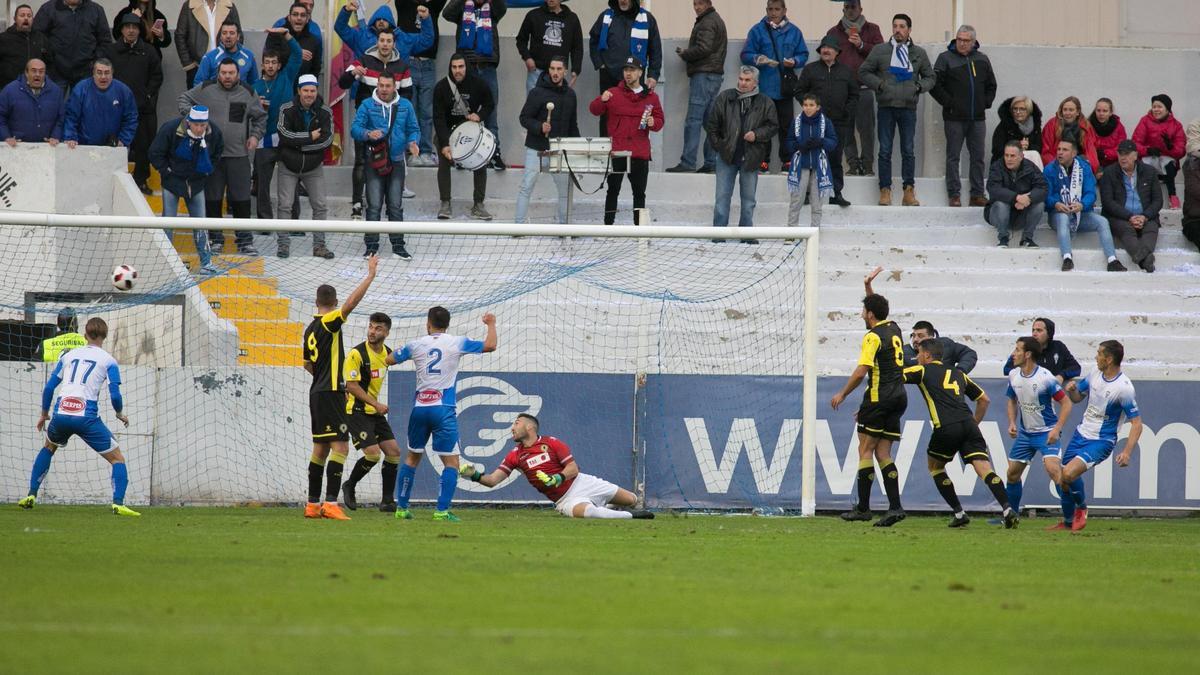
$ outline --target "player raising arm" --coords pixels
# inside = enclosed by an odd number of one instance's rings
[[[1007,394],[1008,434],[1015,440],[1009,454],[1006,491],[1011,506],[1019,515],[1023,489],[1023,476],[1029,463],[1036,454],[1041,453],[1044,468],[1054,483],[1059,483],[1061,468],[1059,440],[1063,426],[1072,409],[1072,403],[1053,374],[1038,364],[1043,346],[1034,336],[1018,338],[1011,358],[1015,368],[1009,372]],[[1053,404],[1056,400],[1061,407],[1056,414]]]
[[[1064,521],[1048,529],[1080,531],[1086,526],[1087,514],[1085,485],[1082,477],[1084,473],[1110,456],[1116,444],[1123,415],[1131,426],[1124,448],[1116,457],[1118,467],[1128,467],[1133,449],[1138,443],[1143,426],[1136,400],[1133,383],[1120,369],[1124,354],[1123,345],[1114,339],[1100,343],[1095,359],[1097,369],[1081,380],[1073,381],[1067,385],[1066,392],[1075,404],[1088,397],[1088,405],[1083,417],[1063,455],[1060,494]]]
[[[513,470],[520,469],[531,485],[554,503],[557,510],[567,517],[613,519],[654,519],[654,514],[649,511],[630,511],[610,509],[609,504],[627,507],[636,506],[637,498],[633,493],[592,475],[581,473],[569,447],[556,437],[539,435],[539,421],[532,415],[520,413],[511,426],[512,438],[517,444],[496,470],[484,475],[469,462],[464,463],[459,471],[462,477],[491,488],[503,482]]]
[[[957,496],[953,482],[945,472],[945,466],[958,455],[972,466],[1001,507],[1005,528],[1017,526],[1018,518],[1008,501],[1003,483],[991,465],[987,445],[978,426],[985,416],[990,403],[986,393],[959,369],[944,365],[941,361],[945,345],[936,339],[928,339],[918,343],[917,364],[903,370],[905,383],[918,385],[926,403],[933,429],[927,450],[928,468],[939,493],[955,514],[948,527],[954,528],[963,527],[970,522]],[[976,401],[976,410],[973,416],[964,398]]]
[[[874,526],[889,527],[906,518],[901,503],[897,468],[890,455],[891,445],[901,437],[901,418],[907,406],[907,399],[902,372],[905,363],[904,358],[902,333],[896,324],[888,319],[889,305],[886,298],[872,292],[872,282],[883,269],[877,266],[863,281],[867,295],[863,299],[862,317],[868,331],[863,339],[861,353],[855,369],[842,390],[831,399],[831,407],[835,410],[866,378],[868,383],[859,411],[856,415],[858,443],[857,504],[841,516],[846,521],[871,521],[870,498],[877,460],[884,479],[884,485],[889,503],[888,512]]]
[[[61,356],[43,390],[41,413],[35,428],[46,433],[45,443],[34,462],[28,495],[17,503],[26,510],[34,507],[39,488],[49,470],[53,454],[73,436],[78,436],[91,448],[112,465],[113,494],[111,509],[114,514],[124,516],[137,516],[141,514],[123,505],[128,483],[128,475],[125,459],[112,434],[100,418],[98,402],[101,391],[107,382],[112,406],[118,419],[128,428],[130,419],[123,413],[124,402],[120,390],[121,379],[117,362],[102,347],[108,331],[107,323],[99,317],[88,320],[85,329],[86,345],[70,350]],[[59,396],[54,400],[54,392],[61,385]]]
[[[345,321],[362,300],[376,275],[378,259],[372,255],[367,258],[368,273],[339,309],[336,289],[326,283],[317,288],[315,302],[317,313],[304,332],[302,349],[305,368],[313,377],[310,389],[310,411],[313,446],[308,467],[308,498],[305,510],[305,518],[349,519],[337,504],[344,464],[348,453],[348,422],[346,414],[346,396],[342,370],[344,360],[342,328]],[[326,481],[325,502],[321,503],[322,472]]]
[[[482,342],[444,333],[450,326],[450,312],[441,306],[431,308],[427,315],[427,334],[406,344],[402,349],[389,355],[386,360],[388,366],[410,360],[414,363],[416,378],[415,396],[408,426],[409,451],[399,471],[396,485],[397,519],[411,519],[412,515],[408,508],[415,472],[432,436],[432,451],[440,456],[443,466],[439,483],[439,494],[433,519],[457,523],[460,519],[449,511],[457,484],[459,464],[458,451],[458,430],[456,412],[456,382],[462,355],[494,352],[498,344],[494,314],[483,314],[482,321],[487,327],[487,334]]]

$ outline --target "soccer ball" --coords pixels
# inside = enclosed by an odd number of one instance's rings
[[[129,265],[123,264],[115,268],[112,275],[112,281],[113,285],[117,290],[124,291],[128,291],[132,289],[135,281],[138,277],[138,273],[136,269]]]

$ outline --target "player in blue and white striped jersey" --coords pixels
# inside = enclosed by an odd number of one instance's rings
[[[33,466],[28,495],[17,503],[26,510],[34,507],[39,488],[49,470],[53,454],[76,435],[112,465],[113,498],[111,508],[114,514],[125,516],[141,515],[123,505],[128,482],[128,474],[124,456],[99,414],[99,398],[106,384],[117,419],[127,427],[130,419],[123,413],[124,403],[120,390],[121,378],[116,360],[101,347],[109,331],[106,322],[98,317],[88,320],[85,329],[86,345],[69,350],[60,357],[43,390],[41,414],[36,426],[39,431],[45,430],[46,438]],[[57,388],[59,397],[53,398]]]
[[[1059,483],[1061,467],[1059,440],[1063,426],[1072,409],[1072,403],[1054,375],[1046,368],[1038,365],[1042,347],[1036,338],[1029,336],[1018,339],[1011,357],[1015,367],[1008,374],[1009,384],[1007,391],[1008,433],[1015,441],[1009,453],[1006,491],[1011,506],[1018,514],[1023,493],[1022,479],[1029,463],[1038,453],[1042,454],[1043,466],[1053,482]],[[1061,407],[1056,414],[1053,402],[1058,402]]]
[[[1118,467],[1128,467],[1133,448],[1137,445],[1143,426],[1132,382],[1119,370],[1124,356],[1123,344],[1113,339],[1100,343],[1096,357],[1097,369],[1084,378],[1068,385],[1066,391],[1072,402],[1077,403],[1088,397],[1088,407],[1069,444],[1063,454],[1060,487],[1063,510],[1063,522],[1051,528],[1078,531],[1086,526],[1087,514],[1085,487],[1081,475],[1109,457],[1114,449],[1123,417],[1130,423],[1131,428],[1123,449],[1116,457]]]
[[[427,334],[408,343],[387,357],[388,366],[412,360],[415,367],[416,382],[414,401],[408,424],[408,438],[409,452],[398,473],[396,485],[397,519],[411,519],[412,515],[408,508],[415,471],[432,438],[432,452],[438,454],[443,464],[434,519],[455,522],[460,520],[449,511],[458,480],[458,430],[456,412],[456,382],[462,355],[493,352],[498,344],[494,315],[487,313],[481,318],[487,329],[485,340],[479,341],[447,334],[450,323],[450,313],[442,306],[429,309],[427,320]]]

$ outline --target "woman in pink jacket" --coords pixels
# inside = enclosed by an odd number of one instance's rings
[[[1166,187],[1170,209],[1180,209],[1180,201],[1176,193],[1175,179],[1180,169],[1180,162],[1185,154],[1186,140],[1183,126],[1172,114],[1172,100],[1167,94],[1160,94],[1151,98],[1151,109],[1139,122],[1132,137],[1142,161],[1157,170],[1159,179]]]
[[[1096,147],[1097,157],[1102,171],[1117,162],[1117,147],[1121,141],[1128,139],[1128,134],[1119,116],[1115,114],[1113,102],[1108,98],[1098,99],[1088,120],[1096,135],[1097,142]]]

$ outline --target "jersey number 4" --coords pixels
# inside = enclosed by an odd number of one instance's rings
[[[93,360],[76,360],[72,362],[72,369],[69,382],[75,384],[80,362],[88,364],[88,365],[83,374],[82,380],[79,380],[80,383],[86,382],[97,365],[97,362]]]
[[[952,371],[946,370],[943,384],[943,388],[947,390],[953,391],[955,395],[961,395],[961,392],[959,384],[951,379]]]

